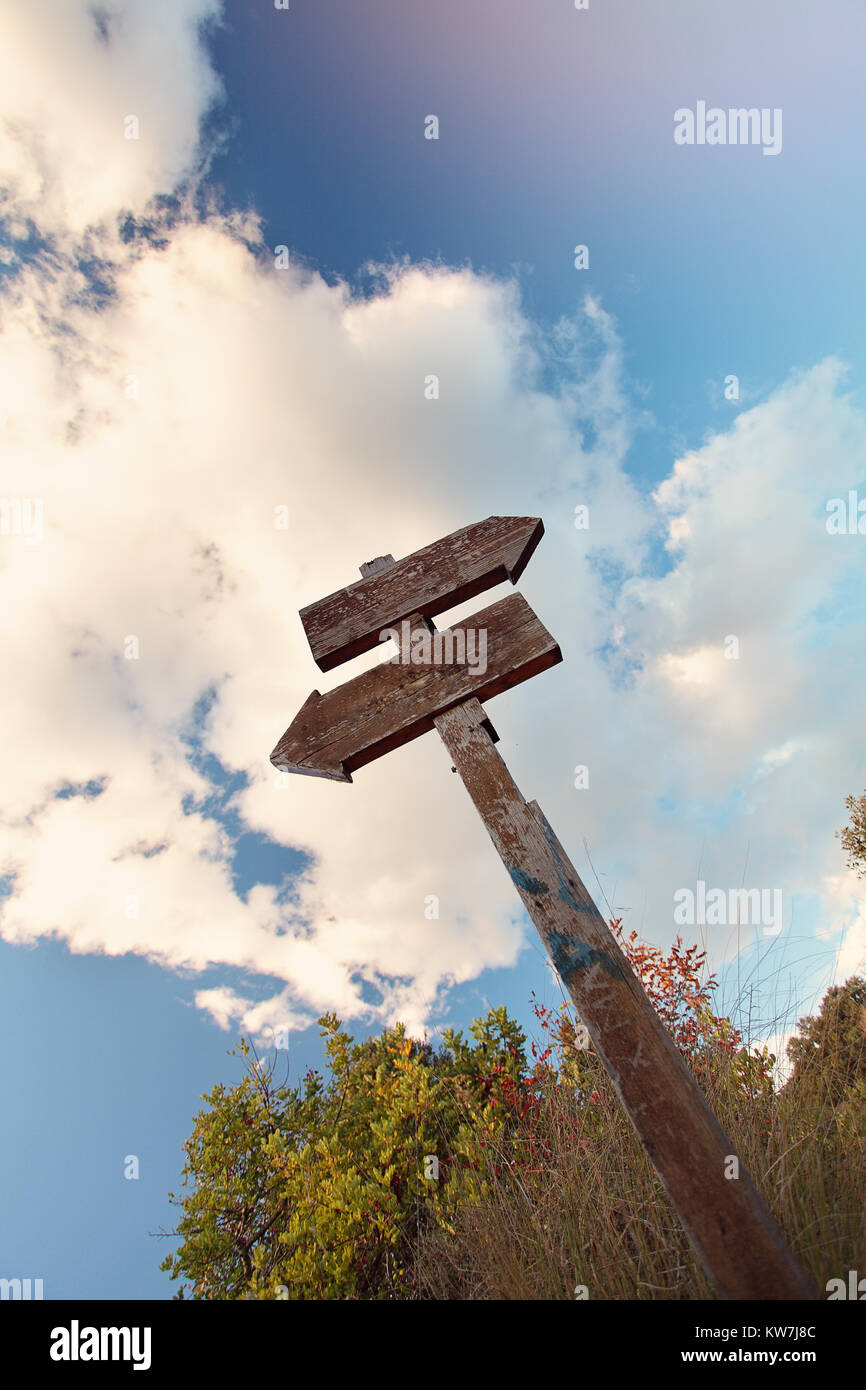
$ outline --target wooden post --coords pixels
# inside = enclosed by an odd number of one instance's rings
[[[719,1297],[734,1299],[818,1299],[743,1165],[732,1175],[733,1148],[538,805],[525,802],[493,744],[497,737],[481,703],[562,660],[558,645],[520,595],[512,595],[473,615],[472,622],[487,635],[490,659],[478,670],[465,663],[438,665],[415,661],[412,638],[421,628],[432,634],[434,615],[507,579],[515,583],[544,532],[540,518],[495,516],[456,532],[396,563],[389,554],[360,566],[363,579],[300,610],[316,664],[325,671],[371,648],[388,632],[396,632],[401,649],[399,664],[381,664],[323,696],[314,690],[270,755],[274,767],[349,783],[355,770],[436,727],[558,971]]]
[[[741,1164],[736,1179],[724,1176],[735,1150],[717,1122],[703,1094],[632,971],[619,946],[536,803],[526,803],[487,733],[485,711],[476,698],[435,717],[438,731],[558,971],[673,1204],[679,1214],[718,1296],[731,1299],[814,1299],[819,1296],[791,1252],[766,1205]]]

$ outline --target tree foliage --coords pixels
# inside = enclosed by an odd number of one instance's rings
[[[574,1277],[592,1279],[600,1297],[707,1297],[708,1288],[679,1222],[570,1003],[554,1009],[533,1004],[543,1038],[530,1042],[504,1008],[491,1009],[467,1031],[444,1031],[440,1048],[408,1037],[402,1024],[357,1043],[332,1013],[320,1018],[328,1065],[326,1077],[310,1070],[297,1085],[276,1082],[276,1063],[264,1064],[244,1039],[235,1050],[247,1061],[241,1082],[206,1094],[185,1151],[176,1249],[160,1266],[180,1283],[179,1299],[391,1299],[421,1297],[573,1297]],[[713,1010],[714,977],[706,975],[705,953],[677,938],[669,952],[641,941],[618,921],[609,924],[646,993],[817,1282],[854,1262],[866,1236],[866,981],[856,978],[827,992],[818,1015],[802,1019],[787,1048],[793,1071],[780,1094],[773,1088],[774,1055],[746,1045],[740,1031]],[[866,876],[866,793],[846,799],[852,822],[839,833],[851,867]]]
[[[850,823],[837,833],[848,856],[848,867],[855,870],[860,877],[866,876],[866,791],[859,798],[849,795],[846,799],[846,806],[850,813]]]
[[[172,1199],[183,1209],[177,1232],[182,1244],[161,1266],[182,1283],[178,1298],[382,1299],[412,1297],[416,1250],[432,1230],[447,1241],[461,1210],[485,1200],[491,1183],[543,1173],[558,1161],[552,1146],[549,1106],[560,1106],[555,1133],[581,1154],[601,1132],[615,1103],[605,1072],[569,1004],[556,1011],[534,1006],[546,1043],[532,1046],[504,1008],[493,1008],[468,1031],[445,1031],[440,1049],[407,1037],[402,1024],[357,1043],[332,1013],[320,1019],[328,1063],[328,1077],[309,1071],[299,1086],[277,1083],[274,1063],[263,1065],[245,1040],[236,1049],[247,1061],[246,1073],[236,1087],[215,1086],[185,1146],[184,1194]],[[623,934],[621,922],[610,924],[654,1005],[699,1079],[719,1076],[744,1096],[771,1090],[772,1057],[750,1053],[735,1029],[711,1010],[713,978],[705,979],[705,955],[677,940],[668,954]]]
[[[859,977],[852,977],[842,986],[831,987],[824,997],[818,1015],[799,1020],[798,1034],[789,1041],[787,1053],[793,1069],[785,1090],[801,1095],[808,1089],[820,1089],[827,1103],[838,1106],[852,1097],[866,1098],[866,981]]]
[[[468,1041],[460,1032],[446,1032],[441,1050],[407,1037],[402,1024],[357,1044],[332,1013],[320,1019],[329,1065],[328,1080],[310,1070],[299,1087],[275,1083],[274,1065],[263,1067],[243,1039],[238,1049],[250,1064],[236,1088],[216,1087],[207,1097],[185,1149],[184,1194],[178,1232],[184,1244],[161,1264],[196,1298],[387,1298],[401,1295],[405,1285],[409,1253],[421,1227],[433,1223],[448,1231],[453,1210],[466,1196],[478,1149],[507,1123],[506,1099],[526,1068],[525,1036],[502,1008],[473,1023]]]

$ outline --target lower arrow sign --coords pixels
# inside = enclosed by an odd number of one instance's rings
[[[270,756],[272,765],[288,771],[349,782],[353,771],[431,730],[438,715],[472,697],[485,701],[563,660],[559,646],[520,594],[511,595],[485,608],[460,625],[428,636],[429,640],[405,646],[397,663],[383,663],[324,695],[313,691]]]

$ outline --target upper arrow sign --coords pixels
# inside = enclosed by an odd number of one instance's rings
[[[300,614],[316,664],[324,672],[376,646],[380,632],[416,612],[430,618],[508,579],[515,584],[545,531],[539,518],[494,516],[458,531],[376,573],[302,609]]]
[[[351,782],[351,772],[432,729],[435,716],[474,696],[483,701],[562,661],[558,645],[520,594],[512,594],[473,615],[464,625],[430,635],[431,651],[414,653],[423,659],[382,663],[323,696],[314,690],[270,756],[274,766],[288,771]],[[484,661],[476,660],[483,649]]]

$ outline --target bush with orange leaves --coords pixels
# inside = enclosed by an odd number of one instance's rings
[[[501,1132],[485,1144],[479,1200],[462,1204],[453,1232],[426,1231],[420,1243],[413,1281],[426,1297],[473,1299],[705,1299],[713,1296],[681,1225],[569,1001],[555,1009],[533,1001],[542,1036],[531,1044],[527,1067],[500,1079]],[[609,924],[631,966],[798,1255],[820,1287],[842,1268],[854,1267],[865,1236],[866,1150],[854,1140],[863,1127],[839,1122],[843,1112],[804,1103],[804,1087],[775,1089],[775,1058],[766,1045],[751,1048],[730,1019],[714,1011],[715,977],[706,974],[706,953],[677,939],[667,952],[625,933],[620,919]],[[847,1115],[854,1093],[849,1086]]]
[[[277,1084],[273,1069],[248,1052],[248,1074],[234,1088],[215,1087],[187,1145],[178,1250],[162,1264],[194,1299],[261,1299],[574,1298],[700,1298],[712,1296],[686,1236],[570,1002],[556,1009],[534,1002],[540,1037],[531,1043],[504,1008],[493,1008],[463,1033],[445,1030],[440,1048],[407,1037],[402,1025],[356,1043],[332,1014],[321,1019],[330,1076],[307,1073],[301,1085]],[[715,979],[707,976],[704,953],[677,940],[667,953],[624,932],[620,920],[610,928],[747,1167],[818,1285],[855,1265],[864,1240],[865,1143],[862,995],[847,988],[820,1020],[807,1020],[791,1083],[778,1094],[772,1084],[773,1055],[747,1046],[739,1030],[713,1007]]]

